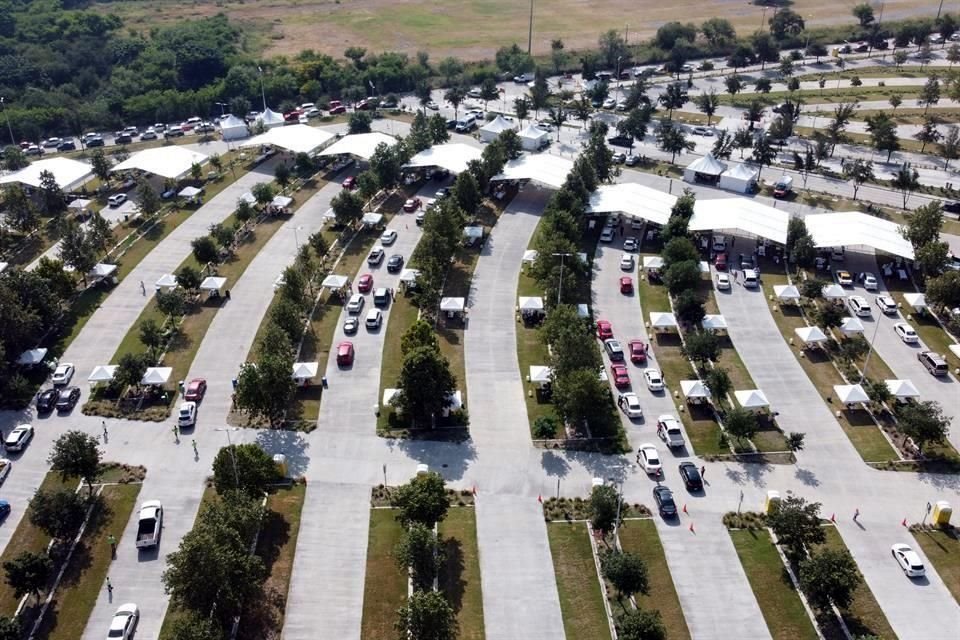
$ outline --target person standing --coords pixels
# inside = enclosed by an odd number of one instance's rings
[[[108,537],[108,543],[111,549],[111,558],[116,559],[116,547],[117,543],[116,539],[112,533]]]
[[[106,585],[108,592],[108,596],[110,600],[112,600],[113,592],[113,586],[111,582],[109,577],[107,577],[106,580]]]

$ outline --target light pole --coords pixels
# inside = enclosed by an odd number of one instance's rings
[[[619,489],[617,495],[617,507],[614,525],[614,545],[617,541],[617,536],[620,519],[621,511],[623,488],[623,481],[621,480],[619,484]],[[616,485],[616,481],[613,477],[608,480],[613,484]]]
[[[617,70],[616,68],[617,75],[617,96],[619,101],[621,94],[621,81],[620,79],[621,63],[623,56],[617,56]]]
[[[225,108],[230,105],[227,104],[229,103],[217,102],[214,104],[221,107],[221,117],[222,119],[224,115],[225,117]]]
[[[532,28],[533,22],[534,0],[530,0],[529,24],[528,37],[528,55],[532,55]]]
[[[867,351],[861,376],[861,381],[866,380],[867,367],[874,347],[874,343],[883,314],[878,314],[874,332],[869,344],[868,353]]]
[[[258,69],[260,78],[261,90],[263,105],[263,112],[265,113],[267,109],[265,98],[265,94],[263,78],[263,71],[262,67],[258,66]]]
[[[553,253],[552,256],[561,258],[561,264],[559,282],[558,290],[557,295],[557,305],[561,304],[561,299],[563,279],[564,265],[565,258],[574,255],[570,253]]]
[[[232,431],[239,430],[235,427],[223,427],[214,429],[217,431],[225,432],[227,437],[229,450],[231,455],[232,462],[234,473],[236,489],[240,488],[238,469],[235,451],[232,444],[230,433]]]
[[[10,122],[9,116],[6,110],[4,97],[0,97],[0,108],[2,108],[6,121],[11,142],[11,145],[16,146],[15,138],[12,129]]]

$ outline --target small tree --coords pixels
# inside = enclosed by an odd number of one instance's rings
[[[459,174],[454,183],[453,190],[453,194],[459,207],[469,215],[475,214],[482,200],[479,185],[475,176],[471,173],[467,171]]]
[[[931,277],[926,280],[925,296],[928,303],[932,306],[947,309],[951,309],[955,307],[960,307],[960,271],[951,270],[935,277]]]
[[[158,290],[155,295],[156,299],[157,307],[168,319],[176,319],[183,315],[186,311],[187,302],[186,297],[183,291],[179,289],[174,289],[169,291]]]
[[[141,343],[147,348],[150,355],[154,358],[158,355],[158,350],[164,343],[164,332],[162,327],[152,318],[149,317],[141,322],[139,329],[139,338]]]
[[[443,559],[443,552],[432,529],[418,522],[414,522],[409,525],[395,551],[395,558],[402,571],[410,570],[415,591],[422,591],[431,589],[434,580],[437,576]]]
[[[616,621],[617,636],[619,640],[666,640],[667,634],[659,611],[654,610],[632,609],[622,614]]]
[[[786,439],[788,450],[794,452],[802,450],[804,447],[805,434],[800,432],[789,432]]]
[[[905,163],[897,172],[891,183],[892,187],[901,192],[903,203],[903,208],[906,209],[908,199],[912,192],[918,189],[920,185],[918,172],[909,163]]]
[[[235,397],[235,404],[238,409],[254,417],[266,419],[272,425],[278,424],[286,412],[289,401],[295,391],[295,384],[291,377],[293,358],[286,335],[271,322],[278,338],[288,347],[285,353],[262,353],[256,365],[246,364],[240,370]]]
[[[634,553],[615,551],[611,551],[601,556],[601,564],[603,575],[617,590],[619,598],[625,597],[629,598],[638,593],[649,593],[649,584],[647,568],[642,558]]]
[[[273,199],[276,194],[275,189],[272,184],[263,182],[264,183],[257,183],[251,188],[251,192],[257,204],[261,209],[267,206]]]
[[[20,640],[22,631],[19,623],[16,618],[9,618],[0,616],[0,640]]]
[[[186,290],[191,291],[198,289],[202,281],[202,277],[199,271],[190,265],[185,265],[176,273],[177,284],[182,288]]]
[[[346,226],[351,225],[361,218],[363,213],[363,202],[358,195],[349,190],[342,190],[331,202],[337,224]]]
[[[677,295],[683,291],[696,288],[702,278],[698,261],[689,260],[685,260],[671,265],[664,270],[664,282],[672,295]]]
[[[897,408],[896,413],[898,424],[898,430],[904,435],[912,439],[918,450],[922,453],[924,447],[929,444],[939,444],[944,442],[950,427],[951,417],[945,416],[941,405],[934,401],[921,401],[902,405]]]
[[[175,617],[171,630],[170,640],[222,640],[223,636],[222,629],[216,620],[188,609],[181,609]]]
[[[429,348],[416,348],[405,356],[397,383],[399,391],[394,401],[399,411],[415,425],[432,425],[432,420],[444,409],[450,405],[450,396],[455,392],[457,381],[450,368],[450,363],[440,351]]]
[[[714,89],[711,89],[698,95],[694,101],[700,111],[707,115],[708,119],[707,125],[710,126],[713,116],[720,104],[719,97]]]
[[[97,439],[80,431],[72,430],[60,435],[53,445],[48,461],[51,466],[52,470],[59,472],[61,478],[65,480],[70,477],[83,479],[92,494],[92,484],[99,476],[102,452],[100,451]]]
[[[279,474],[275,463],[270,455],[258,444],[250,443],[226,446],[220,449],[213,463],[214,485],[217,491],[221,495],[230,490],[238,490],[258,500],[267,490],[269,484],[277,480]]]
[[[684,290],[676,298],[674,302],[674,310],[676,317],[682,321],[692,325],[701,322],[706,314],[703,298],[699,292],[695,290]]]
[[[15,597],[19,599],[25,595],[32,594],[38,602],[40,593],[50,580],[53,570],[53,563],[49,556],[45,553],[22,552],[11,560],[4,563],[7,584],[14,590]]]
[[[148,356],[145,354],[135,354],[127,353],[120,357],[117,366],[112,383],[121,389],[129,386],[138,387],[150,363]]]
[[[720,347],[719,340],[715,334],[708,332],[698,330],[691,333],[686,337],[683,349],[684,355],[698,363],[700,367],[704,367],[708,361],[715,361],[719,358],[720,352]]]
[[[845,317],[845,310],[836,304],[821,304],[813,314],[813,319],[816,325],[825,331],[835,327],[839,327],[842,324]]]
[[[716,366],[708,371],[704,377],[704,383],[708,388],[713,398],[719,400],[725,398],[733,387],[733,384],[726,369]]]
[[[533,428],[533,434],[534,438],[542,440],[551,439],[556,436],[557,428],[557,422],[555,418],[551,416],[540,416],[534,421]]]
[[[398,618],[395,627],[401,640],[456,640],[458,633],[458,625],[456,613],[441,593],[432,591],[416,591],[410,596],[405,605],[398,610]]]
[[[809,300],[817,300],[823,298],[823,288],[827,285],[825,281],[813,278],[815,279],[808,279],[802,282],[799,288],[801,295]]]
[[[400,509],[399,519],[405,524],[420,523],[431,529],[436,523],[445,519],[449,505],[444,480],[436,471],[423,474],[418,474],[406,484],[399,487],[391,499],[391,506]]]
[[[142,213],[146,216],[151,216],[156,213],[160,209],[162,205],[160,197],[151,185],[146,179],[141,178],[138,182],[136,190],[137,198],[137,205]]]
[[[873,9],[869,3],[862,3],[853,7],[852,12],[853,16],[857,19],[860,26],[865,27],[873,23],[875,18]]]
[[[947,128],[947,132],[943,137],[939,145],[940,154],[945,159],[944,169],[948,169],[951,160],[954,160],[960,157],[960,129],[957,125],[952,125]]]
[[[369,113],[364,111],[355,111],[350,114],[348,124],[348,131],[350,134],[371,133],[372,117]]]
[[[873,163],[858,158],[853,161],[845,163],[843,169],[843,174],[845,178],[851,181],[853,188],[853,200],[857,199],[858,192],[863,183],[874,179]]]
[[[200,264],[204,265],[218,262],[219,256],[217,246],[213,238],[208,235],[204,235],[193,240],[191,244],[193,255]]]
[[[292,172],[289,166],[284,162],[277,164],[274,171],[274,176],[277,183],[282,189],[288,186],[292,178]]]
[[[735,407],[726,412],[724,420],[725,431],[729,434],[737,439],[740,443],[751,438],[755,435],[759,428],[755,414],[747,410],[740,407]]]
[[[29,517],[31,524],[47,533],[52,538],[59,541],[68,540],[76,534],[86,517],[87,505],[84,499],[74,491],[63,489],[51,491],[42,490],[37,490],[30,502]]]
[[[778,542],[788,555],[795,559],[802,557],[809,551],[812,546],[824,543],[826,539],[826,534],[820,522],[820,503],[807,503],[804,499],[797,496],[789,496],[782,501],[777,509],[767,517],[767,523],[778,538]]]
[[[617,490],[612,486],[604,484],[593,487],[590,498],[590,515],[592,528],[605,534],[610,532],[618,525],[617,518],[619,510],[622,521],[624,505]]]
[[[845,610],[852,604],[854,592],[863,580],[853,558],[846,549],[824,549],[801,561],[799,572],[800,585],[812,605],[822,611],[829,611],[832,605]]]
[[[91,164],[91,169],[95,176],[105,185],[109,184],[112,166],[110,162],[106,157],[103,149],[97,148],[92,152],[90,160]]]

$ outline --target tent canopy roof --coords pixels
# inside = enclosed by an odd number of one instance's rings
[[[178,282],[176,276],[173,274],[165,274],[156,281],[155,286],[169,288],[178,286]]]
[[[293,125],[273,128],[242,143],[240,147],[257,147],[263,145],[269,145],[281,148],[292,153],[312,153],[325,145],[336,136],[332,133],[318,128],[305,125]]]
[[[544,302],[542,297],[519,297],[519,307],[521,311],[540,311],[544,310]]]
[[[384,217],[383,214],[375,212],[368,212],[363,214],[362,219],[362,223],[367,226],[375,226],[381,223]]]
[[[804,216],[804,220],[816,247],[836,247],[865,246],[908,259],[914,259],[913,245],[900,234],[901,225],[871,215],[858,212],[834,212]]]
[[[481,158],[481,149],[467,144],[459,143],[447,143],[431,147],[420,152],[413,156],[405,166],[410,168],[427,167],[439,167],[457,174],[466,170],[468,161]]]
[[[904,299],[909,305],[915,309],[922,309],[927,307],[924,294],[920,293],[905,293],[903,295]]]
[[[180,197],[193,197],[201,193],[202,189],[192,186],[185,186],[177,195]]]
[[[573,166],[573,161],[562,157],[549,154],[525,154],[519,158],[508,161],[504,168],[502,173],[494,177],[493,180],[531,180],[550,187],[559,189],[564,183]]]
[[[649,316],[650,318],[651,326],[655,328],[664,328],[675,327],[677,326],[677,322],[673,314],[668,312],[650,312]]]
[[[366,160],[370,159],[379,145],[384,144],[391,146],[397,143],[397,139],[384,133],[378,132],[346,135],[319,153],[320,156],[328,156],[345,154],[355,156]]]
[[[172,367],[149,367],[146,370],[140,384],[149,385],[161,385],[166,383],[172,374]]]
[[[801,298],[799,291],[795,285],[775,285],[773,288],[776,296],[782,300],[795,300]]]
[[[484,233],[483,227],[479,226],[467,226],[463,228],[463,235],[468,238],[481,239]]]
[[[530,382],[535,383],[543,383],[550,382],[552,374],[552,368],[548,366],[532,365],[529,368],[529,372]]]
[[[92,201],[88,199],[78,198],[71,201],[68,205],[68,209],[73,210],[79,210],[81,211],[85,209],[90,205]]]
[[[869,397],[859,383],[855,385],[833,385],[834,392],[840,401],[845,404],[856,403],[864,403],[869,402]]]
[[[461,297],[445,297],[441,299],[440,306],[441,311],[452,311],[456,312],[463,311],[465,307],[465,298]]]
[[[255,118],[266,125],[273,124],[283,124],[284,122],[283,115],[268,108]]]
[[[247,123],[242,119],[237,117],[232,114],[226,114],[228,115],[220,120],[219,125],[221,129],[229,129],[242,127],[246,129]]]
[[[716,314],[706,314],[701,322],[703,329],[708,330],[726,329],[728,325],[723,316]]]
[[[297,379],[309,379],[313,378],[317,375],[319,368],[319,362],[297,362],[293,364],[292,371],[292,378]]]
[[[643,219],[661,226],[666,224],[677,197],[650,187],[634,183],[616,183],[608,185],[601,185],[591,195],[587,211],[595,213],[622,212],[631,216]]]
[[[335,289],[339,289],[346,286],[349,279],[347,276],[334,274],[327,275],[322,282],[321,286],[325,288]]]
[[[860,320],[851,316],[844,317],[839,330],[845,334],[858,333],[864,333],[864,326]]]
[[[538,250],[527,249],[529,250],[525,250],[522,258],[522,262],[527,263],[531,263],[536,261],[538,254]]]
[[[813,326],[804,327],[796,328],[795,332],[803,342],[810,343],[819,343],[827,340],[827,336],[825,334],[819,327]]]
[[[664,265],[664,261],[662,257],[658,256],[643,256],[643,269],[661,269]]]
[[[727,165],[717,160],[712,153],[707,153],[706,155],[691,162],[685,169],[701,174],[718,176],[726,170]]]
[[[516,130],[517,126],[515,122],[509,120],[499,113],[494,119],[484,125],[480,130],[491,133],[499,134],[500,132],[508,130]]]
[[[281,195],[277,195],[271,200],[271,205],[282,208],[288,206],[293,203],[293,198],[289,196]]]
[[[0,177],[0,184],[18,183],[36,188],[41,186],[40,174],[45,171],[51,172],[54,176],[55,181],[62,190],[69,191],[88,179],[92,174],[92,167],[86,163],[64,157],[53,157],[34,161],[26,167],[8,175]]]
[[[828,299],[838,299],[847,297],[846,291],[839,284],[834,283],[823,286],[822,290],[823,296]]]
[[[210,276],[204,279],[200,285],[200,290],[207,291],[218,291],[225,286],[227,281],[226,277]]]
[[[204,154],[191,150],[183,146],[172,145],[163,147],[149,148],[134,154],[125,161],[113,167],[112,171],[116,172],[135,169],[166,178],[177,179],[189,172],[194,164],[204,164],[209,157]]]
[[[786,211],[744,198],[724,198],[709,200],[698,200],[694,206],[694,214],[690,221],[689,230],[696,231],[735,230],[785,245],[789,216]]]
[[[758,389],[746,390],[735,391],[734,394],[737,401],[743,408],[759,408],[768,407],[769,403],[764,393]]]
[[[680,380],[681,391],[686,398],[706,398],[711,396],[710,392],[707,386],[700,380]]]
[[[887,388],[892,395],[898,398],[908,398],[919,397],[920,393],[915,386],[910,380],[896,379],[891,379],[883,381]]]
[[[420,271],[416,269],[404,268],[401,272],[399,279],[402,282],[411,283],[415,282],[417,278],[420,274]]]
[[[18,358],[17,364],[24,365],[34,365],[40,363],[45,357],[48,352],[47,348],[38,348],[24,351]]]
[[[757,169],[746,164],[734,163],[721,175],[721,178],[726,177],[738,180],[747,181],[755,181],[760,173]]]
[[[545,136],[549,135],[547,131],[541,129],[532,123],[529,123],[518,133],[519,137],[524,138],[538,140]]]
[[[96,278],[104,278],[108,277],[117,271],[117,265],[102,263],[97,263],[91,270],[89,275]]]
[[[88,382],[94,383],[105,382],[111,382],[118,367],[115,365],[97,365],[92,371],[88,377]]]

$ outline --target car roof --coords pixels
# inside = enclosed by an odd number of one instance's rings
[[[346,341],[345,342],[341,342],[338,346],[338,351],[344,351],[349,349],[353,347],[353,346],[352,342]]]

